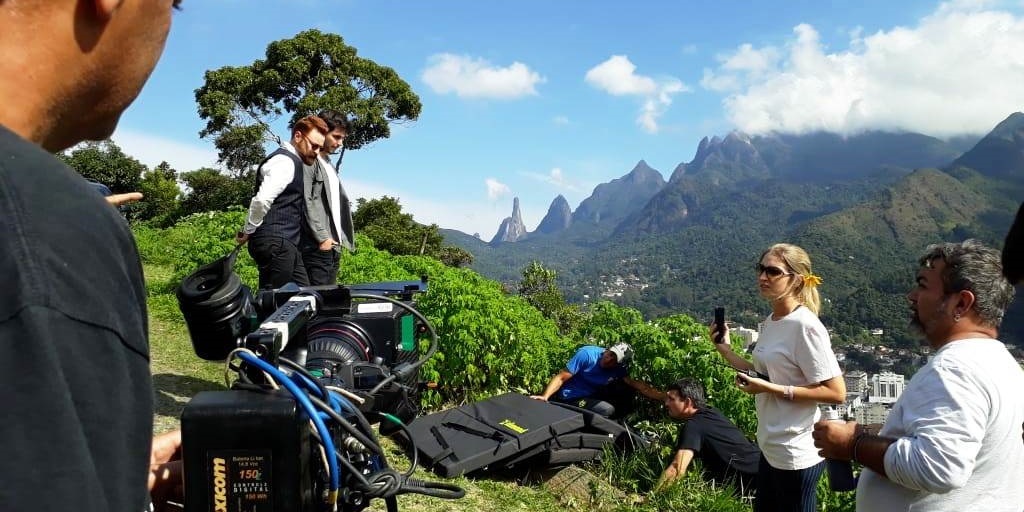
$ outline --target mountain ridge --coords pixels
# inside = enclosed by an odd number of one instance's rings
[[[641,159],[627,175],[594,188],[594,194],[581,202],[566,229],[555,232],[536,231],[514,243],[501,244],[475,260],[473,267],[489,277],[515,281],[529,260],[537,260],[557,272],[568,299],[587,302],[614,290],[616,302],[638,308],[649,318],[680,311],[700,315],[721,301],[741,322],[756,323],[766,308],[751,286],[752,277],[737,269],[747,268],[766,245],[785,240],[804,246],[826,279],[822,294],[830,301],[822,320],[848,338],[869,326],[883,328],[891,339],[907,345],[913,337],[906,325],[905,291],[912,283],[911,267],[918,252],[930,243],[976,237],[998,248],[1024,191],[1024,139],[1024,115],[1014,113],[971,146],[965,137],[949,143],[923,134],[871,132],[847,137],[830,134],[748,136],[739,132],[702,139],[692,159],[676,166],[667,181]],[[615,186],[638,181],[649,186],[634,188],[652,194],[644,203],[614,193]],[[1003,332],[1016,343],[1024,342],[1024,321],[1010,319]],[[636,287],[615,285],[611,276],[636,280]],[[660,181],[633,180],[656,173]]]

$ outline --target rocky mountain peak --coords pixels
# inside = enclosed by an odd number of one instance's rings
[[[571,209],[566,199],[562,195],[558,195],[553,201],[550,206],[547,213],[536,229],[536,233],[555,233],[563,231],[569,227],[571,223]]]
[[[673,183],[685,176],[687,172],[687,164],[684,162],[682,162],[676,166],[669,178],[669,183]]]
[[[635,184],[640,184],[658,182],[664,182],[663,178],[659,172],[648,165],[645,160],[641,159],[627,175],[623,177],[625,181]]]
[[[700,141],[693,160],[686,165],[686,169],[692,171],[698,171],[713,165],[728,163],[734,163],[752,167],[766,167],[758,150],[752,142],[750,136],[738,131],[732,131],[723,138],[716,136],[709,139],[705,137]],[[674,178],[677,173],[673,173]]]
[[[520,211],[519,199],[517,196],[513,201],[513,208],[512,215],[503,220],[497,232],[490,243],[494,245],[506,242],[514,242],[523,238],[528,234],[522,219]]]
[[[599,224],[615,225],[640,205],[644,204],[666,184],[660,172],[650,167],[644,160],[640,160],[628,174],[597,186],[591,195],[581,203],[573,214],[573,222],[580,221]]]

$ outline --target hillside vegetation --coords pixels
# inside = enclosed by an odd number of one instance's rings
[[[429,290],[416,296],[417,308],[431,320],[440,337],[440,351],[424,366],[423,377],[441,384],[436,391],[423,395],[424,410],[436,410],[509,391],[537,392],[580,344],[625,341],[635,346],[637,363],[631,374],[661,387],[683,375],[700,379],[708,389],[709,401],[752,436],[756,423],[751,397],[735,388],[732,371],[719,365],[705,327],[688,316],[676,315],[647,323],[638,311],[605,302],[595,304],[581,313],[584,317],[571,332],[560,332],[558,326],[520,296],[507,294],[499,283],[484,278],[470,270],[447,267],[431,257],[394,256],[374,248],[372,239],[357,235],[358,251],[343,258],[341,282],[354,283],[428,278]],[[172,292],[183,275],[233,249],[232,236],[245,214],[240,209],[227,212],[192,215],[167,230],[136,226],[135,231],[146,271],[151,321],[153,372],[157,395],[156,430],[173,429],[184,403],[198,391],[224,387],[222,366],[195,358]],[[419,496],[399,499],[404,510],[558,510],[749,510],[749,505],[733,499],[727,490],[704,484],[695,470],[682,483],[656,495],[649,492],[668,460],[675,426],[663,415],[660,405],[648,402],[634,419],[662,435],[662,444],[625,458],[613,457],[587,468],[610,487],[612,495],[596,490],[588,501],[561,501],[541,484],[527,484],[516,480],[458,479],[454,482],[470,489],[465,499],[448,503]],[[851,496],[832,495],[821,484],[820,493],[825,510],[851,510]],[[250,286],[256,281],[253,264],[243,250],[235,269]],[[393,448],[391,457],[395,466],[404,467],[402,455]],[[436,475],[420,474],[421,478],[440,479]]]

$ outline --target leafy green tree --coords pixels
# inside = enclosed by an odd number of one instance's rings
[[[87,142],[57,156],[84,177],[101,183],[107,186],[115,193],[121,193],[138,191],[142,173],[148,169],[146,165],[127,155],[123,151],[117,144],[110,140],[106,140],[98,142]]]
[[[233,178],[211,168],[203,168],[198,170],[181,174],[181,179],[189,190],[181,200],[180,211],[182,216],[201,212],[226,210],[234,206],[247,206],[254,193],[254,185],[252,181],[247,179]]]
[[[556,283],[557,274],[554,270],[545,268],[539,261],[533,261],[522,271],[522,279],[518,285],[518,292],[525,300],[536,308],[546,317],[554,321],[563,335],[568,335],[579,330],[587,319],[587,315],[576,305],[566,303],[562,292],[558,287]]]
[[[324,109],[332,109],[349,115],[354,126],[346,139],[343,149],[357,149],[376,140],[390,136],[390,123],[416,121],[422,108],[419,98],[394,70],[358,56],[356,48],[346,44],[340,35],[307,29],[290,39],[279,40],[268,44],[265,57],[245,66],[228,66],[206,72],[203,86],[195,91],[199,115],[207,124],[199,134],[203,137],[214,137],[220,160],[237,175],[247,175],[264,159],[264,143],[280,140],[271,130],[271,124],[287,112],[292,121]]]
[[[522,279],[519,284],[518,291],[521,296],[548,318],[552,318],[565,304],[564,298],[555,281],[558,274],[553,270],[547,269],[538,261],[533,261],[522,271]]]
[[[352,216],[354,229],[373,239],[376,247],[389,252],[394,255],[419,255],[436,256],[440,254],[443,238],[436,224],[425,225],[415,222],[411,214],[402,212],[401,206],[396,198],[385,196],[379,199],[367,200],[361,197],[357,201],[357,209]]]
[[[178,209],[178,198],[181,193],[177,183],[177,172],[166,162],[162,162],[158,166],[151,170],[144,172],[139,184],[139,191],[143,193],[144,199],[129,206],[129,217],[138,220],[148,221],[158,226],[167,226],[174,220]]]
[[[466,267],[472,264],[473,260],[473,255],[464,249],[453,246],[446,246],[441,248],[438,257],[445,265],[458,268],[462,267]]]

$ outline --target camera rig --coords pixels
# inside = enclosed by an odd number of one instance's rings
[[[181,416],[186,510],[243,511],[357,511],[365,509],[373,498],[384,499],[389,511],[397,511],[397,494],[416,493],[449,499],[461,498],[465,491],[453,485],[410,479],[417,464],[415,448],[409,469],[404,474],[391,469],[371,427],[371,420],[379,422],[382,435],[402,429],[418,412],[419,395],[425,385],[418,381],[420,366],[437,351],[437,335],[427,319],[414,308],[413,295],[426,290],[426,280],[348,285],[301,287],[291,284],[275,290],[263,289],[254,296],[233,271],[238,249],[197,271],[183,280],[176,294],[197,356],[206,360],[225,361],[230,390],[200,392],[185,407]],[[421,355],[419,337],[430,335],[427,351]]]

